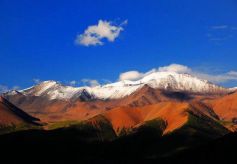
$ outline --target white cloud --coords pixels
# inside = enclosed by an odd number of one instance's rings
[[[73,80],[69,82],[69,85],[74,86],[78,83],[74,80]]]
[[[171,64],[171,65],[160,67],[159,66],[158,71],[163,72],[172,72],[183,73],[187,73],[191,72],[191,69],[186,66],[178,64]]]
[[[209,31],[207,35],[209,41],[214,43],[218,45],[220,45],[226,41],[231,39],[235,38],[236,33],[235,28],[236,28],[235,26],[227,25],[217,25],[215,26],[211,26],[209,27]]]
[[[85,46],[97,45],[101,45],[105,44],[101,41],[106,38],[109,42],[113,42],[119,35],[122,30],[123,32],[123,26],[127,24],[128,21],[127,20],[123,21],[120,25],[116,26],[115,24],[114,26],[112,22],[104,20],[99,20],[97,25],[88,26],[86,30],[85,30],[83,34],[77,35],[75,42],[77,44]]]
[[[191,75],[217,84],[224,83],[230,81],[237,81],[237,72],[235,71],[231,71],[224,73],[215,75],[211,74],[196,70],[194,70],[191,68],[187,66],[178,64],[170,64],[170,65],[152,69],[150,71],[143,73],[144,72],[135,71],[131,71],[125,72],[120,74],[119,79],[120,80],[137,80],[142,78],[145,76],[150,74],[154,72],[173,72],[182,73],[186,73]]]
[[[19,90],[21,88],[19,86],[15,86],[11,89],[14,90]]]
[[[42,81],[40,79],[36,78],[34,78],[33,81],[35,84],[38,84]]]
[[[150,74],[154,72],[169,72],[186,73],[190,73],[191,71],[191,69],[186,66],[178,64],[172,64],[170,65],[157,68],[154,68],[149,71],[144,73],[137,71],[136,70],[132,71],[125,72],[120,74],[119,79],[120,80],[137,80],[143,78],[145,76]]]
[[[112,83],[110,80],[106,79],[101,79],[103,86],[104,84],[108,84]]]
[[[143,77],[144,74],[137,71],[129,71],[127,72],[121,73],[119,77],[119,80],[136,80],[142,77]]]
[[[0,94],[3,93],[7,92],[11,90],[18,90],[21,88],[18,86],[14,86],[11,88],[7,87],[9,86],[3,85],[0,84]]]
[[[192,76],[193,75],[199,78],[207,80],[214,83],[223,83],[234,80],[235,81],[237,81],[237,76],[233,76],[228,74],[228,72],[226,73],[215,75],[208,74],[206,73],[196,72],[192,72]]]
[[[87,85],[93,87],[101,85],[100,84],[97,80],[91,79],[82,79],[81,81],[85,84],[83,85]]]
[[[228,25],[217,25],[215,26],[211,26],[212,29],[218,29],[216,30],[221,29],[227,29],[228,27]]]
[[[236,76],[237,78],[237,71],[230,71],[229,70],[228,75],[232,76]]]
[[[237,72],[235,71],[230,71],[228,72],[215,75],[207,73],[192,69],[187,66],[176,64],[171,64],[171,65],[163,67],[161,67],[158,69],[159,71],[163,70],[172,71],[179,73],[187,73],[191,75],[195,76],[199,78],[207,80],[214,83],[222,83],[227,82],[233,80],[237,81]],[[165,68],[167,69],[162,69]]]
[[[4,85],[0,85],[0,93],[3,93],[8,91],[10,89],[8,87]]]

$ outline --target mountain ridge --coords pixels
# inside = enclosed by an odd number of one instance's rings
[[[158,74],[152,74],[137,81],[131,81],[127,80],[101,86],[93,87],[82,87],[78,88],[70,86],[66,86],[54,81],[46,81],[32,87],[19,91],[13,91],[3,94],[5,99],[31,115],[38,118],[45,123],[41,129],[35,131],[27,129],[20,132],[14,131],[11,136],[15,139],[14,135],[26,137],[33,142],[42,141],[49,143],[53,141],[67,145],[71,143],[75,149],[84,144],[86,149],[89,144],[97,143],[93,149],[105,146],[107,151],[106,155],[112,151],[117,150],[118,154],[131,155],[136,158],[138,154],[148,158],[155,155],[156,158],[174,154],[197,145],[206,143],[224,136],[237,130],[237,110],[236,106],[237,98],[237,93],[230,89],[217,86],[206,81],[198,79],[186,74],[164,73],[161,77],[159,72]],[[140,152],[140,147],[146,148],[147,153]],[[129,151],[124,151],[124,147],[128,147]],[[85,153],[90,156],[91,150]],[[94,154],[99,154],[96,150]]]
[[[119,99],[130,95],[141,88],[146,85],[150,86],[151,88],[168,90],[173,91],[183,91],[192,93],[203,94],[222,94],[227,93],[233,90],[233,89],[224,88],[211,83],[206,80],[199,79],[195,77],[188,74],[182,74],[174,72],[156,72],[148,75],[139,80],[135,81],[126,80],[104,85],[100,86],[90,87],[87,86],[83,87],[77,87],[67,86],[63,85],[58,82],[50,80],[51,81],[45,81],[39,84],[23,90],[17,91],[11,91],[7,93],[8,95],[20,93],[27,95],[42,96],[47,97],[51,100],[56,99],[67,100],[80,98],[84,100],[99,99]]]

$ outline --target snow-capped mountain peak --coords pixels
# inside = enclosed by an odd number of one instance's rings
[[[237,87],[233,87],[233,88],[228,89],[232,91],[237,91]]]
[[[101,86],[91,87],[78,87],[66,86],[59,83],[55,81],[45,81],[37,85],[27,89],[18,91],[25,95],[41,96],[45,96],[51,99],[75,99],[79,97],[83,97],[83,99],[89,99],[93,98],[98,99],[115,99],[122,98],[131,94],[143,87],[145,84],[153,88],[178,91],[184,91],[194,93],[201,93],[205,94],[210,93],[214,94],[215,93],[226,93],[231,90],[212,84],[205,80],[200,79],[192,76],[188,74],[182,74],[174,72],[153,72],[136,81],[125,80]]]
[[[78,88],[70,86],[65,86],[61,84],[58,82],[50,80],[51,81],[45,81],[35,86],[19,91],[25,95],[41,96],[45,96],[50,98],[48,99],[69,99],[73,97],[73,96],[77,94],[80,95],[81,92],[83,92],[83,90],[82,88]]]
[[[226,90],[226,89],[215,85],[211,83],[206,80],[203,80],[196,77],[192,76],[188,74],[182,74],[174,72],[155,72],[145,76],[142,80],[141,78],[141,83],[144,83],[154,88],[167,89],[175,90],[180,91],[185,91],[199,93],[211,93],[218,92]]]

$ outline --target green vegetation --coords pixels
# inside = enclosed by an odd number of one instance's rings
[[[50,123],[45,127],[49,130],[52,130],[60,128],[66,128],[71,126],[76,125],[81,123],[81,121],[61,121],[59,122]]]
[[[130,126],[130,128],[126,128],[124,127],[120,129],[119,127],[117,130],[116,129],[117,134],[119,137],[127,135],[133,132],[133,130]]]
[[[214,139],[222,136],[230,132],[225,128],[222,124],[217,121],[210,118],[204,115],[200,116],[191,112],[190,112],[188,116],[188,121],[181,127],[180,128],[173,131],[166,135],[170,136],[174,135],[178,135],[183,136],[181,135],[187,136],[187,140],[188,142],[192,142],[197,139],[200,140],[205,140]]]
[[[93,121],[87,120],[89,121],[65,121],[53,123],[47,125],[47,129],[52,131],[61,130],[66,132],[67,131],[74,131],[75,133],[75,135],[79,135],[81,136],[77,136],[80,138],[90,142],[97,141],[113,140],[116,136],[111,124],[107,119],[102,116],[95,116],[97,117],[93,118]]]
[[[227,129],[217,121],[210,118],[204,115],[197,114],[190,112],[189,111],[188,120],[182,127],[178,128],[167,134],[162,137],[161,147],[165,147],[164,153],[162,156],[166,157],[169,156],[182,152],[182,151],[191,147],[199,145],[201,143],[206,143],[212,140],[220,137],[225,135],[225,134],[229,133],[228,129]],[[173,141],[170,144],[169,141]]]
[[[144,122],[145,123],[138,128],[153,128],[157,130],[161,130],[163,132],[165,129],[167,124],[166,123],[164,120],[158,118],[156,119],[155,119]]]
[[[112,139],[116,138],[116,133],[115,133],[111,124],[105,117],[101,116],[96,116],[92,122],[88,121],[81,122],[80,124],[76,124],[71,126],[70,128],[73,129],[75,129],[83,132],[88,135],[88,139],[92,140],[90,141],[98,140],[102,141],[109,140],[114,140]]]
[[[161,119],[157,118],[157,119],[150,120],[145,122],[137,128],[131,128],[133,127],[128,128],[124,128],[124,127],[120,129],[118,128],[116,131],[119,137],[125,136],[128,135],[135,133],[144,131],[145,130],[150,130],[160,133],[161,136],[163,132],[166,127],[166,122]]]
[[[212,138],[212,137],[215,138],[222,136],[228,133],[229,132],[222,124],[215,120],[213,120],[205,116],[199,117],[195,115],[190,113],[189,116],[188,123],[187,121],[186,126],[192,127],[192,128],[196,129],[196,130],[204,133],[208,136]]]
[[[41,129],[41,127],[27,124],[22,123],[22,124],[17,125],[13,124],[9,125],[0,125],[0,135],[14,132],[26,130],[39,129]]]
[[[231,126],[235,125],[232,121],[220,120],[218,120],[219,123],[225,126]]]

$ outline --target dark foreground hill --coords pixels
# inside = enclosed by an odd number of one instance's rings
[[[1,156],[0,163],[37,163],[74,163],[72,164],[81,163],[221,163],[236,163],[237,161],[236,151],[237,145],[237,133],[231,133],[214,140],[199,133],[190,133],[193,131],[192,127],[188,126],[182,128],[168,135],[162,136],[162,131],[165,125],[162,120],[154,120],[145,124],[134,131],[126,135],[122,134],[117,138],[116,135],[111,126],[104,120],[97,125],[104,128],[97,128],[89,124],[81,124],[76,126],[48,131],[42,130],[31,130],[23,131],[2,135],[0,137]]]

